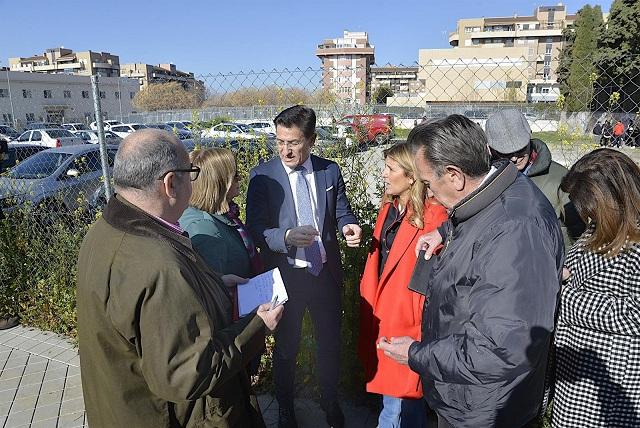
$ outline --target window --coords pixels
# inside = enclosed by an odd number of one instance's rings
[[[8,97],[8,89],[0,89],[0,98],[4,98]]]
[[[115,97],[116,99],[120,99],[120,92],[118,91],[115,92]]]
[[[46,99],[51,99],[52,97],[52,91],[50,90],[44,90],[43,92],[45,100]]]
[[[541,92],[544,94],[548,94],[549,92],[549,88],[542,88]]]
[[[35,117],[34,113],[26,113],[26,120],[27,122],[31,122],[35,121]]]
[[[99,151],[93,151],[87,153],[82,156],[75,159],[73,163],[74,167],[82,174],[89,172],[97,171],[101,169],[101,160]]]
[[[7,114],[3,113],[3,122],[7,123],[8,124],[13,123],[13,118],[11,114]]]
[[[41,141],[42,137],[41,132],[39,131],[33,131],[31,135],[31,141]]]
[[[64,90],[63,93],[64,98],[66,99],[70,99],[71,97],[71,91],[69,90]]]
[[[130,99],[133,99],[135,95],[135,92],[130,92]]]
[[[106,92],[102,91],[99,91],[99,97],[102,99],[106,99]]]
[[[89,91],[83,90],[82,93],[82,98],[86,98],[85,99],[89,98]]]
[[[506,84],[506,88],[520,88],[522,85],[522,81],[507,81]]]
[[[23,98],[32,98],[32,95],[31,90],[24,89],[22,90]]]

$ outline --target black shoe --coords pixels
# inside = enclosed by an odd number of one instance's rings
[[[342,411],[337,402],[334,401],[325,407],[323,405],[323,409],[326,414],[326,420],[329,426],[336,428],[344,428],[344,415]]]
[[[293,406],[280,406],[279,409],[278,424],[278,428],[298,428],[298,427]]]
[[[15,327],[19,324],[19,318],[16,316],[9,316],[4,318],[0,318],[0,330],[4,330],[9,329]]]

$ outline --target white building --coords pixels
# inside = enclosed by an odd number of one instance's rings
[[[20,130],[26,123],[44,121],[59,122],[90,122],[94,120],[94,107],[90,77],[64,74],[50,74],[9,71],[5,69],[0,71],[0,123],[12,124]],[[112,77],[99,77],[99,85],[102,111],[105,119],[119,119],[132,113],[132,99],[140,89],[136,79]]]

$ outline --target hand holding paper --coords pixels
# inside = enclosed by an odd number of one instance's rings
[[[253,277],[245,284],[238,286],[238,297],[239,315],[243,316],[249,313],[259,306],[265,304],[267,310],[276,309],[288,300],[288,295],[278,268]]]

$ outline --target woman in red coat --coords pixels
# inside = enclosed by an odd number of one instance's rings
[[[447,217],[446,209],[434,201],[426,199],[426,188],[417,178],[412,151],[404,142],[385,150],[385,167],[382,174],[385,184],[385,194],[374,230],[372,246],[360,285],[361,301],[360,330],[358,351],[365,370],[367,392],[382,394],[383,408],[379,416],[378,427],[423,427],[427,421],[419,376],[408,368],[384,356],[375,346],[380,336],[409,336],[420,341],[421,333],[421,316],[425,297],[407,289],[416,261],[415,248],[419,236],[438,227]]]

